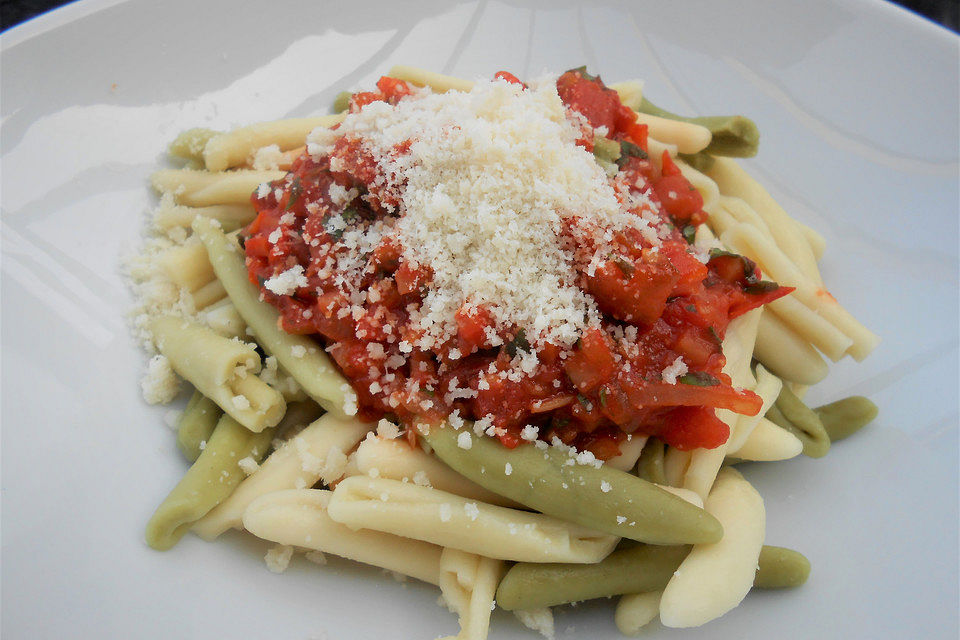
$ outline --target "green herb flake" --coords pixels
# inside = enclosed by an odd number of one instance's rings
[[[678,382],[689,385],[702,387],[713,386],[720,384],[719,380],[715,377],[705,372],[690,372],[678,378]]]
[[[590,402],[583,394],[579,393],[578,392],[577,397],[578,402],[587,410],[589,411],[593,408]]]
[[[290,210],[299,200],[303,192],[302,184],[299,177],[295,176],[292,181],[289,195],[287,203],[284,209],[286,211]]]
[[[623,274],[629,277],[634,273],[635,269],[634,264],[630,262],[623,257],[618,255],[617,255],[612,258],[617,267],[623,272]]]
[[[643,160],[648,159],[648,154],[639,146],[626,140],[620,140],[620,156],[616,162],[621,169],[627,162],[629,157],[635,157]]]
[[[520,351],[530,352],[530,345],[525,335],[525,330],[521,328],[517,333],[514,339],[509,342],[505,347],[508,354],[511,358],[516,356],[519,350]]]
[[[579,67],[568,70],[567,73],[579,73],[585,80],[591,81],[598,80],[600,76],[595,76],[588,73],[586,65],[584,65]]]
[[[607,404],[607,391],[605,387],[601,387],[599,391],[599,401],[601,406],[606,408]]]
[[[685,225],[681,231],[682,234],[687,243],[692,245],[694,243],[696,231],[696,225]]]
[[[718,346],[721,346],[722,341],[716,330],[713,326],[709,326],[708,331],[711,337]]]
[[[756,282],[750,283],[743,289],[744,293],[755,295],[759,295],[771,292],[777,290],[779,287],[778,283],[770,281],[761,280]]]

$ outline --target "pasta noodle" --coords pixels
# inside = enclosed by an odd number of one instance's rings
[[[589,563],[598,561],[607,555],[618,542],[618,538],[546,516],[473,501],[439,490],[386,479],[351,477],[340,482],[335,489],[329,508],[330,516],[336,521],[351,527],[378,530],[490,557],[516,561]]]
[[[370,475],[374,474],[378,477],[424,485],[469,499],[512,508],[522,507],[517,503],[496,493],[489,491],[458,474],[431,455],[402,441],[369,436],[359,446],[354,454],[355,471],[347,475]]]
[[[340,418],[335,414],[326,414],[313,422],[285,443],[266,460],[257,471],[241,483],[229,498],[196,523],[193,530],[204,539],[212,540],[228,529],[239,527],[245,510],[259,496],[287,489],[300,489],[313,486],[320,479],[329,484],[339,479],[343,472],[342,462],[339,466],[335,458],[331,460],[331,452],[338,452],[345,462],[344,451],[349,451],[369,431],[370,425],[351,419]]]
[[[723,469],[705,503],[706,510],[719,519],[724,527],[724,537],[717,543],[694,547],[664,589],[660,602],[660,617],[664,625],[672,627],[688,627],[702,625],[735,607],[743,599],[753,583],[765,529],[765,514],[763,502],[758,493],[733,469]]]
[[[436,545],[369,530],[354,531],[331,519],[327,513],[332,492],[312,489],[291,489],[268,493],[257,498],[247,506],[243,514],[243,527],[255,536],[283,544],[320,551],[386,569],[438,586],[440,580],[440,561],[442,549]]]
[[[439,584],[444,601],[459,617],[460,631],[455,638],[459,640],[482,640],[487,637],[491,612],[494,607],[494,597],[503,567],[502,561],[464,552],[456,549],[446,548],[441,552]]]
[[[261,368],[261,362],[253,346],[236,340],[227,339],[196,323],[180,318],[168,316],[155,319],[150,325],[160,351],[169,359],[174,370],[194,385],[197,389],[245,427],[254,431],[260,431],[278,424],[285,412],[286,404],[281,394],[256,377]]]
[[[702,625],[737,606],[750,589],[803,585],[811,566],[799,552],[764,545],[766,512],[761,497],[731,464],[820,455],[875,417],[877,408],[865,398],[848,398],[813,410],[801,400],[808,387],[827,376],[827,359],[864,358],[879,341],[825,290],[817,262],[825,252],[824,236],[791,217],[732,159],[756,154],[760,132],[745,116],[680,117],[649,103],[638,80],[607,86],[582,68],[527,85],[503,70],[494,81],[468,80],[397,65],[372,90],[338,95],[335,114],[258,123],[227,132],[196,128],[182,133],[168,148],[180,167],[157,170],[150,179],[160,198],[145,250],[129,267],[139,304],[133,327],[144,344],[158,350],[143,388],[149,402],[173,399],[179,375],[195,388],[177,426],[177,446],[192,464],[146,525],[149,546],[168,550],[189,530],[208,541],[233,528],[297,551],[329,553],[439,586],[442,601],[459,617],[459,640],[484,640],[495,607],[513,611],[526,626],[553,633],[552,605],[620,595],[614,619],[621,632],[633,636],[658,616],[670,628]]]
[[[273,429],[267,429],[257,434],[253,434],[228,415],[221,418],[198,458],[181,480],[157,509],[147,524],[146,540],[151,547],[161,550],[169,549],[178,542],[194,522],[203,516],[229,495],[244,475],[238,461],[248,457],[258,460],[265,454]]]

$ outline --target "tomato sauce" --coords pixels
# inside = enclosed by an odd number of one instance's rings
[[[520,376],[512,365],[517,355],[531,352],[523,327],[497,328],[485,308],[463,308],[455,314],[457,332],[453,339],[429,351],[412,346],[418,337],[409,319],[431,284],[430,267],[405,262],[395,226],[396,195],[382,188],[376,160],[367,154],[359,140],[339,137],[331,154],[316,159],[307,153],[296,160],[287,176],[251,198],[259,214],[242,234],[250,279],[261,287],[263,298],[279,310],[281,327],[287,332],[315,336],[356,389],[362,418],[390,417],[404,424],[441,421],[453,412],[465,419],[479,420],[509,448],[522,443],[521,429],[532,424],[547,441],[555,437],[602,460],[614,456],[628,433],[650,434],[679,449],[720,446],[730,433],[716,415],[717,407],[752,415],[761,408],[759,396],[736,388],[722,371],[725,361],[720,345],[730,320],[791,291],[760,279],[757,267],[744,257],[714,250],[705,264],[689,250],[690,231],[705,220],[702,198],[665,153],[659,170],[647,155],[647,130],[613,92],[581,69],[562,74],[556,83],[562,102],[627,151],[621,159],[620,174],[638,185],[672,228],[656,249],[628,230],[616,236],[608,259],[579,275],[578,286],[591,295],[604,315],[601,326],[586,329],[572,349],[546,344],[537,346],[538,366]],[[394,104],[412,92],[405,82],[384,76],[375,91],[353,95],[351,112],[379,99]],[[278,294],[267,281],[296,265],[303,267],[306,285]],[[689,371],[674,384],[663,381],[663,372],[681,357]],[[360,286],[344,287],[344,269]],[[577,143],[592,150],[593,139],[586,135]],[[517,78],[503,71],[496,77],[521,84]]]

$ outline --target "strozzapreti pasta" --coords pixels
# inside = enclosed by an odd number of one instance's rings
[[[821,455],[876,416],[876,407],[865,398],[849,398],[812,410],[801,400],[808,386],[824,379],[828,359],[865,358],[879,340],[826,291],[817,263],[825,248],[820,234],[794,220],[731,158],[755,155],[760,134],[743,116],[681,117],[654,106],[636,81],[608,86],[582,68],[524,83],[507,72],[473,82],[398,65],[371,90],[338,96],[335,115],[254,124],[228,133],[197,129],[183,133],[169,148],[179,167],[159,170],[151,181],[161,196],[146,246],[128,265],[138,302],[134,330],[153,355],[143,389],[149,401],[172,402],[183,378],[195,391],[180,419],[176,444],[193,465],[147,524],[147,542],[168,550],[189,530],[210,541],[232,527],[280,545],[266,554],[271,570],[283,570],[294,552],[331,553],[435,584],[462,627],[458,638],[485,638],[494,606],[514,611],[522,623],[552,636],[551,607],[590,598],[621,596],[614,620],[629,635],[657,617],[669,628],[702,625],[737,606],[752,588],[800,586],[811,568],[800,552],[765,545],[765,509],[761,496],[732,464]]]

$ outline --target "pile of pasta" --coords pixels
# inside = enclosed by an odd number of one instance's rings
[[[601,465],[577,464],[576,453],[561,446],[524,445],[510,451],[491,438],[472,437],[468,448],[452,426],[420,433],[417,447],[390,421],[369,424],[356,419],[356,395],[316,341],[279,330],[277,310],[260,299],[258,288],[249,281],[236,231],[256,217],[249,196],[260,184],[281,178],[314,128],[335,126],[342,114],[262,123],[224,133],[196,129],[183,133],[169,148],[184,168],[156,171],[151,181],[161,196],[144,250],[129,265],[140,304],[132,324],[147,346],[155,351],[144,386],[148,401],[169,402],[177,395],[180,377],[195,389],[176,425],[178,446],[192,466],[159,507],[147,526],[146,541],[156,549],[171,549],[188,530],[209,541],[234,528],[277,544],[266,556],[271,567],[281,571],[296,550],[317,561],[329,553],[437,585],[447,606],[459,616],[459,638],[485,638],[493,605],[515,612],[522,622],[552,636],[551,606],[617,595],[616,625],[631,635],[657,617],[669,627],[699,626],[737,606],[751,588],[795,587],[805,581],[810,564],[796,551],[766,545],[763,499],[733,466],[742,461],[780,461],[804,454],[817,457],[874,417],[877,409],[865,398],[849,398],[814,410],[803,404],[804,391],[827,375],[826,359],[864,358],[879,341],[825,290],[817,264],[825,248],[822,236],[792,218],[729,156],[747,156],[756,150],[756,127],[741,117],[683,118],[656,108],[643,97],[639,82],[612,85],[649,128],[650,158],[656,161],[666,149],[702,197],[710,221],[697,229],[695,242],[703,248],[725,248],[754,260],[766,276],[796,291],[732,321],[722,345],[732,383],[760,395],[764,407],[755,417],[717,411],[730,430],[728,442],[714,449],[678,450],[636,433],[623,444],[620,455]],[[389,75],[437,91],[470,90],[470,82],[398,65]]]

